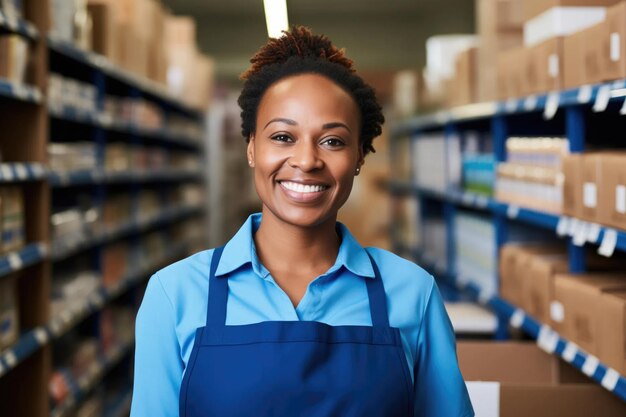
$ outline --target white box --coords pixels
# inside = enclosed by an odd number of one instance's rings
[[[554,7],[528,21],[524,25],[524,45],[528,47],[536,45],[546,40],[560,36],[566,36],[585,29],[604,21],[606,17],[606,8],[602,7]]]

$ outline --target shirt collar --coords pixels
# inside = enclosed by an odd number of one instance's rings
[[[255,213],[250,216],[238,231],[225,246],[223,253],[216,271],[216,276],[222,276],[238,269],[245,265],[250,264],[255,273],[266,279],[270,272],[259,262],[253,237],[260,224],[262,217],[261,213]],[[346,226],[337,221],[337,230],[341,238],[341,243],[335,264],[328,270],[327,274],[333,273],[344,267],[358,276],[374,278],[375,274],[368,255],[364,248],[357,242]]]

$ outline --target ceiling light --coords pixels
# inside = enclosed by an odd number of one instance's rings
[[[286,0],[264,0],[264,6],[268,36],[271,38],[279,38],[282,34],[282,30],[288,30],[288,23],[287,4]]]

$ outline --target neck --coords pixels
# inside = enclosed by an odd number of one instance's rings
[[[336,216],[318,225],[311,227],[305,227],[287,223],[278,218],[264,206],[262,219],[254,238],[258,256],[261,262],[271,271],[275,270],[288,271],[311,271],[320,270],[322,274],[335,262],[340,244],[340,238],[336,231]]]

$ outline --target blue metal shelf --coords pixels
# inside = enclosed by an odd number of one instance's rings
[[[95,292],[82,303],[69,310],[63,312],[46,324],[35,328],[23,334],[15,344],[0,354],[0,377],[15,367],[29,357],[43,346],[60,337],[70,329],[94,313],[101,310],[113,300],[130,289],[143,282],[160,267],[167,263],[161,261],[138,269],[129,274],[113,287],[107,288],[101,288]],[[188,245],[184,243],[172,248],[170,261],[174,261],[185,255]]]
[[[48,251],[47,245],[43,243],[33,243],[25,246],[21,249],[16,251],[10,252],[0,257],[0,277],[2,277],[36,264],[42,261],[47,257]]]
[[[421,266],[437,274],[440,278],[445,280],[481,304],[491,309],[502,319],[515,328],[520,329],[537,341],[539,347],[548,353],[561,358],[624,401],[626,401],[626,378],[613,369],[600,362],[596,357],[582,350],[577,346],[561,336],[547,325],[536,320],[522,310],[496,295],[487,297],[479,286],[471,282],[462,282],[456,277],[449,274],[446,270],[436,266],[432,262],[422,261],[420,253],[416,250],[416,259]]]
[[[20,35],[32,41],[38,40],[39,34],[37,29],[34,24],[23,19],[14,17],[5,13],[4,11],[0,9],[0,28]]]
[[[73,60],[83,65],[97,70],[114,79],[137,89],[157,99],[162,101],[181,112],[196,119],[202,119],[203,113],[183,103],[163,86],[149,79],[133,74],[113,63],[104,56],[88,51],[81,50],[72,44],[49,35],[48,38],[48,45],[50,50]]]
[[[46,169],[44,165],[40,163],[0,163],[0,183],[14,183],[34,181],[45,179],[46,175]]]
[[[102,380],[104,376],[133,351],[134,342],[127,342],[119,345],[106,355],[101,355],[83,377],[77,380],[70,376],[67,376],[68,379],[67,384],[70,389],[70,393],[67,399],[50,411],[50,417],[62,417],[66,415],[85,399],[88,393]]]
[[[0,78],[0,97],[6,97],[15,100],[38,104],[42,102],[42,96],[41,92],[37,87],[25,84],[21,84],[15,83],[6,79]]]
[[[141,233],[146,231],[184,219],[202,211],[202,207],[184,207],[180,208],[165,209],[161,214],[149,219],[140,221],[136,220],[132,220],[114,229],[87,237],[81,241],[74,241],[70,242],[58,241],[52,243],[51,255],[52,261],[59,261],[82,251],[96,246],[105,244],[129,235]]]
[[[397,124],[392,131],[392,135],[397,136],[411,133],[426,129],[441,128],[448,124],[462,123],[474,120],[487,119],[502,115],[524,114],[542,112],[547,119],[551,118],[558,108],[563,108],[581,105],[591,105],[594,111],[603,111],[608,103],[624,99],[626,95],[626,80],[618,80],[611,82],[582,86],[578,88],[542,94],[532,95],[520,98],[513,98],[503,101],[471,104],[420,116],[409,118]]]
[[[160,181],[168,181],[172,182],[181,181],[197,181],[202,178],[200,171],[178,170],[170,170],[155,172],[132,171],[107,173],[100,170],[86,171],[60,172],[49,172],[48,177],[51,185],[58,188],[83,185],[100,184],[129,183],[142,183]]]
[[[117,123],[110,120],[103,116],[90,111],[81,111],[77,109],[69,107],[60,107],[50,103],[49,108],[49,114],[55,119],[97,127],[125,134],[148,138],[158,142],[180,146],[195,150],[201,149],[202,145],[200,138],[192,138],[187,136],[174,134],[165,129],[150,129],[144,128],[128,123]]]

